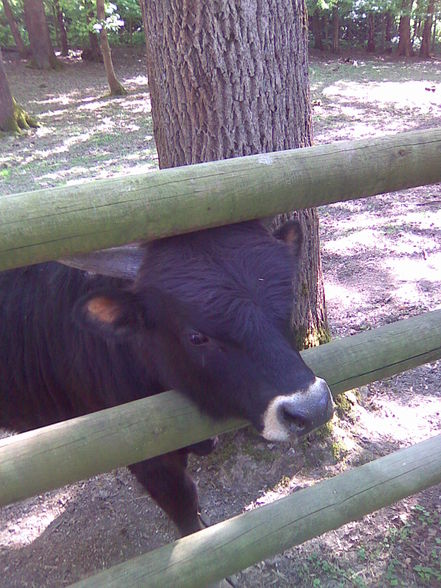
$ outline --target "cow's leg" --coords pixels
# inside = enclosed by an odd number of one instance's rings
[[[186,470],[188,455],[186,449],[173,452],[129,466],[131,471],[152,497],[174,522],[182,536],[188,535],[202,529],[198,513],[198,496],[195,484]]]

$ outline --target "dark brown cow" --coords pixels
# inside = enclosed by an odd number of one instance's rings
[[[0,426],[23,431],[158,393],[173,387],[192,399],[202,411],[217,419],[232,416],[248,419],[266,439],[280,441],[303,436],[328,420],[332,414],[332,400],[327,384],[313,375],[289,340],[290,311],[297,282],[297,270],[301,241],[298,225],[292,222],[275,238],[259,222],[248,222],[155,241],[135,251],[135,263],[124,270],[125,279],[94,274],[55,263],[41,264],[0,274]],[[196,487],[186,470],[188,452],[207,453],[214,444],[208,441],[188,448],[130,466],[131,471],[176,524],[181,534],[188,534],[200,528]]]

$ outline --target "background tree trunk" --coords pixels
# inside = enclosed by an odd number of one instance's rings
[[[91,2],[88,0],[82,0],[82,3],[85,9],[85,17],[88,29],[89,46],[83,46],[82,52],[81,56],[83,60],[95,62],[99,62],[103,63],[103,59],[99,45],[98,36],[90,31],[90,26],[92,22],[95,18],[95,2]]]
[[[371,13],[368,13],[368,31],[367,48],[367,52],[372,53],[376,52],[375,51],[375,15],[373,12],[369,12]]]
[[[334,54],[338,54],[340,50],[340,19],[337,5],[332,8],[332,29],[333,33],[332,38],[332,51]]]
[[[420,50],[420,57],[425,58],[430,58],[431,33],[432,29],[433,19],[435,0],[429,0],[427,7],[427,11],[426,16],[424,22],[421,45]]]
[[[38,69],[58,69],[60,65],[55,55],[50,38],[46,17],[43,4],[43,0],[24,0],[24,13],[26,28],[28,32],[31,51],[31,62],[32,66]]]
[[[53,2],[56,18],[57,25],[57,29],[59,33],[61,54],[66,57],[69,53],[69,49],[66,28],[65,29],[64,17],[63,12],[60,5],[59,0],[53,0]]]
[[[410,57],[413,53],[411,41],[411,15],[413,0],[402,0],[401,15],[399,25],[399,42],[397,54],[400,56]]]
[[[104,24],[102,24],[99,35],[100,39],[100,47],[104,62],[104,65],[110,90],[110,95],[114,96],[121,95],[125,95],[127,92],[117,78],[114,69],[111,55],[111,51],[107,36],[106,30]],[[105,15],[104,0],[96,0],[97,10],[97,16],[98,20],[104,23]]]
[[[168,0],[142,0],[147,47],[147,62],[154,129],[160,167],[164,168],[239,156],[309,146],[312,140],[307,48],[308,35],[306,10],[303,1],[256,0],[246,3],[238,3],[233,0],[217,3],[202,3],[196,0],[181,4]],[[329,338],[326,316],[319,250],[318,219],[315,209],[298,213],[305,236],[305,242],[299,303],[293,311],[293,326],[302,342],[314,344]],[[276,226],[296,212],[276,218]]]
[[[325,51],[326,50],[328,49],[330,45],[329,38],[329,16],[327,11],[324,13],[321,18],[322,40]]]
[[[311,20],[312,31],[314,42],[314,48],[322,51],[323,49],[322,28],[322,24],[318,8],[313,14]]]
[[[387,11],[385,14],[385,21],[384,44],[384,49],[386,53],[390,53],[392,49],[392,33],[393,17],[391,12]]]
[[[21,57],[25,58],[28,56],[28,52],[24,44],[22,39],[13,13],[8,0],[2,0],[3,5],[6,17],[18,51]]]
[[[12,96],[10,89],[3,62],[1,50],[0,48],[0,131],[7,132],[19,132],[23,129],[25,129],[38,126],[38,123],[30,116],[17,104]]]

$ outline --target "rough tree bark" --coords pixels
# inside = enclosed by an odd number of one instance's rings
[[[3,5],[6,17],[18,51],[21,57],[25,58],[28,56],[28,52],[24,44],[19,31],[15,18],[8,0],[2,0]]]
[[[309,146],[312,141],[311,115],[309,93],[307,37],[308,33],[306,9],[303,0],[280,2],[276,0],[256,0],[238,3],[233,0],[205,3],[196,0],[180,3],[170,0],[142,0],[147,47],[147,62],[154,129],[160,167],[164,168],[239,156]],[[298,213],[305,236],[305,242],[299,303],[293,311],[292,321],[297,340],[312,346],[329,338],[319,250],[318,219],[315,209]],[[276,226],[295,213],[277,217]]]
[[[111,51],[107,36],[106,30],[104,25],[105,13],[104,0],[96,0],[97,12],[97,18],[102,24],[99,35],[101,52],[103,57],[105,69],[111,96],[125,95],[127,92],[117,78],[114,69],[111,55]]]
[[[38,69],[59,69],[60,63],[56,58],[51,42],[45,13],[44,9],[43,0],[24,0],[24,15],[26,27],[28,32],[31,52],[31,65]]]
[[[399,25],[399,43],[397,53],[400,56],[409,57],[413,55],[411,40],[411,16],[413,0],[402,0],[401,11],[401,15]]]
[[[39,123],[32,117],[17,104],[11,94],[8,81],[5,70],[2,57],[1,48],[0,49],[0,131],[7,132],[21,132],[22,129],[27,129],[31,127],[37,127]]]
[[[427,7],[426,17],[424,22],[421,45],[420,50],[420,57],[425,58],[430,58],[431,34],[432,30],[434,9],[435,4],[435,0],[429,0]]]

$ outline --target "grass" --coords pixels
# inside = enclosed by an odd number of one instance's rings
[[[313,60],[310,67],[311,77],[311,97],[314,103],[319,104],[314,109],[315,142],[328,142],[335,140],[350,138],[359,138],[376,135],[380,132],[397,132],[441,124],[439,93],[425,90],[441,82],[441,64],[413,61],[401,63],[362,56],[347,63],[335,58]]]
[[[322,587],[337,586],[342,588],[376,586],[381,586],[386,588],[399,587],[441,586],[441,520],[420,503],[411,507],[411,517],[403,524],[390,526],[382,540],[378,542],[377,548],[373,551],[370,545],[359,545],[346,555],[330,556],[318,551],[312,552],[299,566],[303,586]],[[419,552],[418,546],[425,541],[425,537],[421,532],[421,524],[434,539],[432,549],[419,556],[421,562],[413,564],[409,571],[409,556],[415,548]],[[367,569],[381,570],[375,580],[364,577]]]

